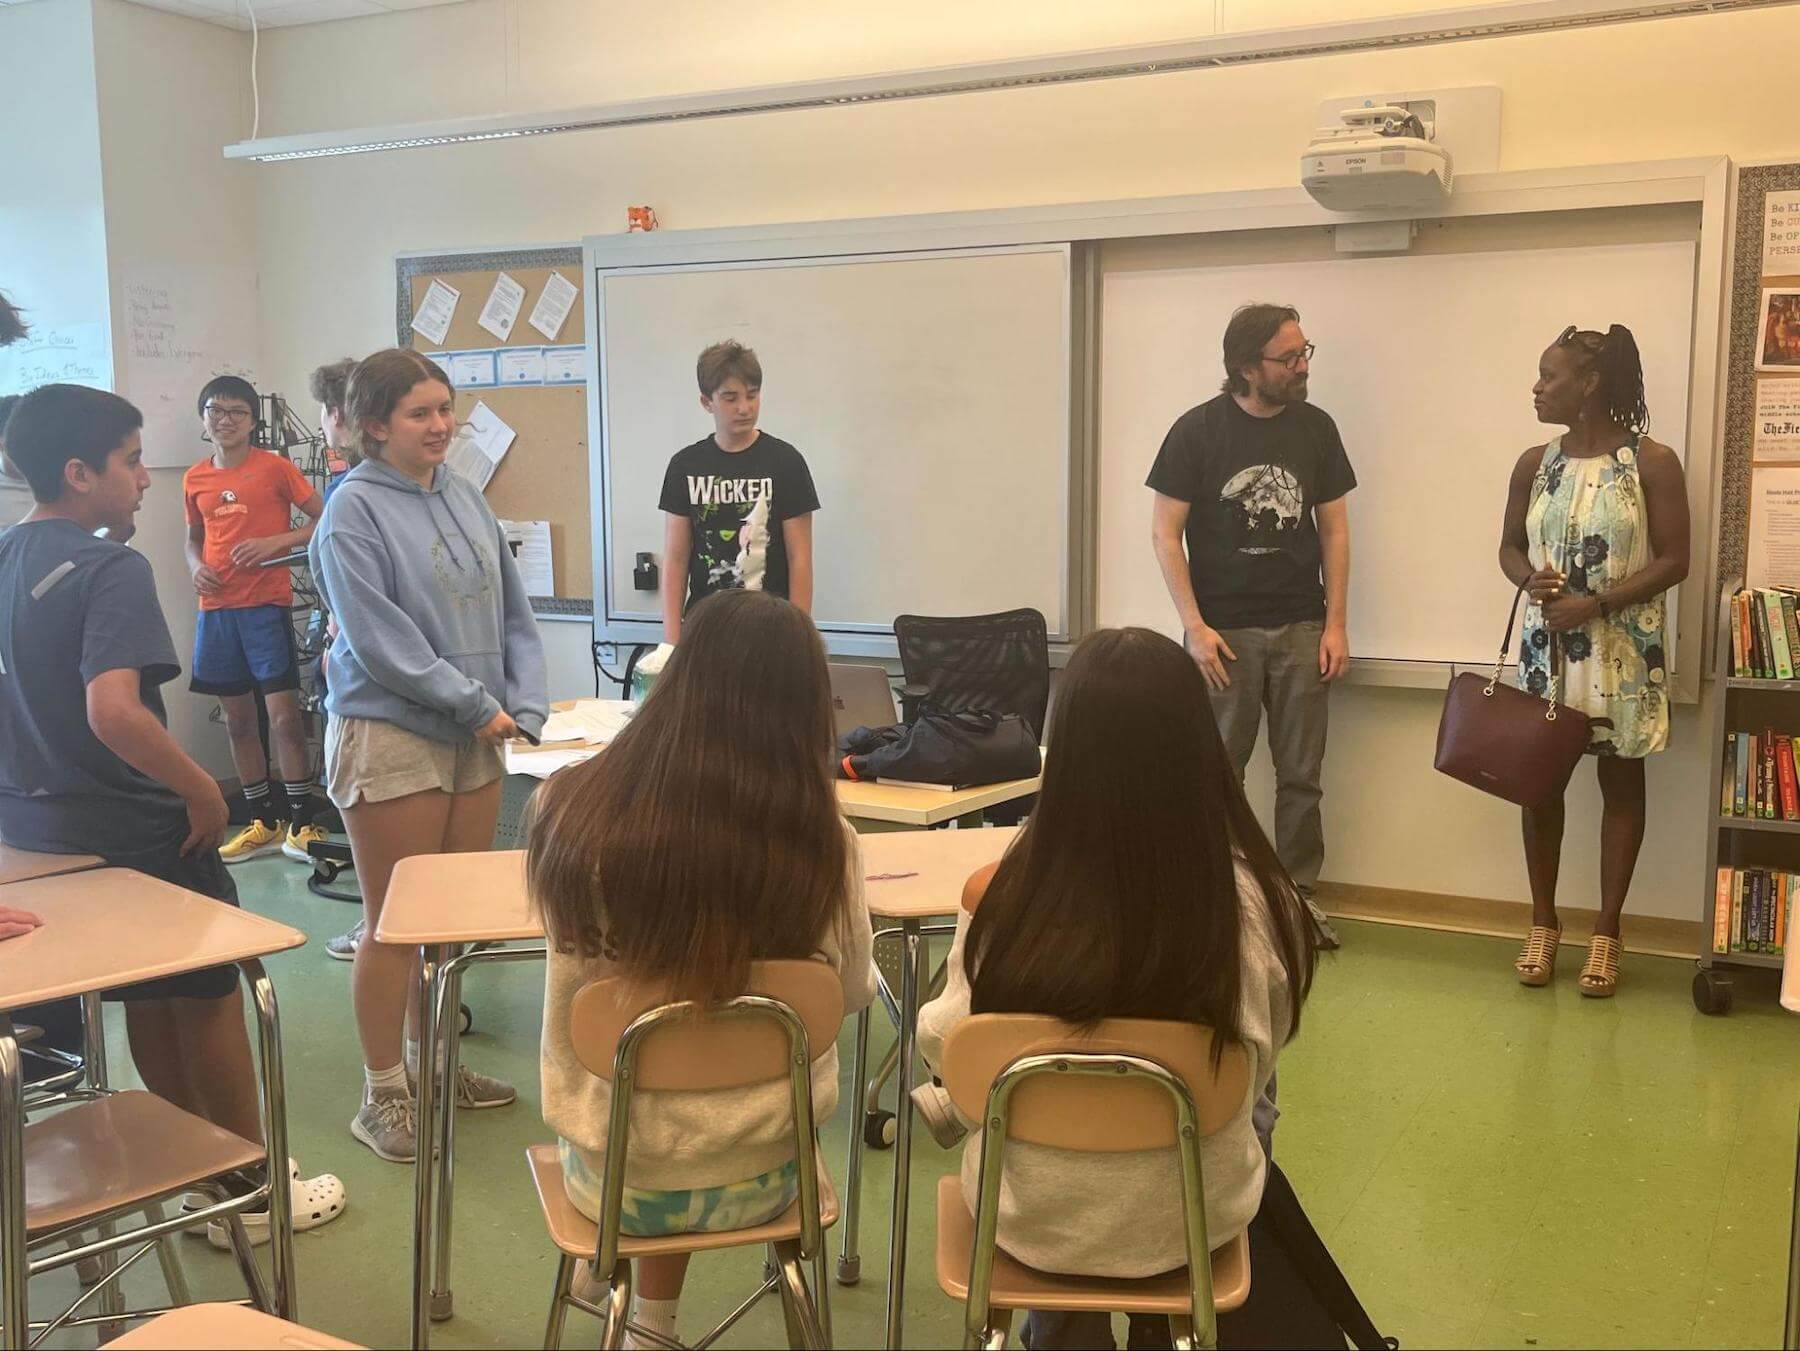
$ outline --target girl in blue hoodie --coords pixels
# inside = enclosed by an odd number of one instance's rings
[[[486,850],[491,844],[500,802],[501,743],[522,731],[537,735],[547,713],[545,662],[536,623],[501,527],[478,489],[444,464],[457,425],[450,381],[440,366],[417,352],[398,348],[379,351],[355,366],[348,382],[345,413],[364,458],[334,492],[309,549],[312,568],[340,632],[328,653],[327,791],[345,819],[365,906],[366,933],[375,933],[393,866],[408,855]],[[415,1156],[413,1081],[417,1065],[417,954],[408,948],[365,942],[356,948],[352,993],[365,1064],[365,1092],[350,1131],[385,1160],[408,1163]],[[514,1101],[513,1087],[464,1068],[455,1089],[459,1108],[499,1107]]]

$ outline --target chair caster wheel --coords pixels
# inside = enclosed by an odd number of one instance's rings
[[[472,1031],[474,1024],[472,1010],[466,1003],[459,1006],[460,1026],[461,1033],[466,1034]]]
[[[883,1110],[865,1113],[863,1128],[863,1138],[866,1146],[873,1149],[884,1150],[892,1147],[897,1137],[897,1126],[895,1114]]]
[[[847,1258],[840,1255],[837,1264],[837,1280],[839,1284],[846,1286],[856,1285],[860,1279],[860,1257]]]
[[[1702,969],[1696,972],[1692,987],[1693,998],[1696,1008],[1704,1014],[1720,1016],[1730,1013],[1733,1005],[1733,983],[1730,976],[1708,969]]]
[[[429,1313],[430,1319],[435,1322],[440,1322],[448,1320],[453,1316],[453,1291],[435,1292],[431,1295]]]

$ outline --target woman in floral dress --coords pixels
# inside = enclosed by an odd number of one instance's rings
[[[1595,756],[1602,798],[1600,914],[1578,985],[1582,994],[1604,998],[1615,993],[1619,978],[1621,914],[1645,830],[1645,757],[1665,748],[1670,730],[1664,593],[1685,578],[1689,564],[1689,520],[1683,470],[1673,450],[1648,438],[1640,356],[1630,331],[1615,324],[1604,334],[1569,327],[1542,355],[1533,393],[1538,420],[1570,430],[1524,453],[1512,473],[1499,560],[1506,577],[1529,593],[1519,679],[1526,689],[1546,694],[1599,720],[1589,752]],[[1515,968],[1522,983],[1539,987],[1551,981],[1562,928],[1555,902],[1565,813],[1562,798],[1523,812],[1524,847],[1533,905],[1532,926]]]

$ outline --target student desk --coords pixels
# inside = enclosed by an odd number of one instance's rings
[[[979,825],[982,811],[1038,792],[1042,777],[1034,777],[951,791],[911,787],[875,782],[834,781],[839,802],[846,816],[872,830],[935,827],[955,820],[967,825]],[[597,746],[587,750],[527,751],[509,747],[505,761],[507,772],[545,780],[557,770],[590,758],[603,748]]]
[[[0,942],[0,1250],[5,1348],[22,1347],[29,1341],[23,1151],[23,1085],[17,1041],[10,1015],[15,1008],[226,964],[238,965],[250,989],[257,1018],[263,1123],[270,1178],[271,1249],[276,1313],[292,1320],[296,1312],[290,1189],[284,1184],[288,1146],[279,1020],[275,992],[259,958],[301,946],[306,938],[298,930],[130,870],[112,868],[15,881],[5,889],[8,903],[37,912],[46,922],[30,934]]]
[[[878,972],[878,992],[897,1026],[897,1104],[885,1346],[895,1351],[902,1346],[910,1188],[910,1165],[917,1016],[930,982],[926,933],[953,931],[943,925],[927,925],[927,920],[957,912],[964,884],[973,872],[999,859],[1017,835],[1017,827],[876,834],[861,837],[865,876],[865,893],[872,919],[897,924],[903,945],[899,999]],[[852,1285],[860,1276],[859,1234],[862,1162],[866,1147],[862,1125],[867,1103],[867,1056],[870,1009],[858,1014],[852,1080],[857,1097],[850,1127],[839,1282]]]
[[[847,817],[860,823],[881,823],[862,828],[874,833],[886,828],[930,828],[955,820],[966,826],[980,826],[983,810],[1032,795],[1040,789],[1041,775],[1029,778],[951,791],[919,788],[876,782],[835,781],[839,802]]]
[[[528,902],[521,851],[413,856],[395,866],[375,940],[420,948],[425,993],[421,1012],[411,1327],[413,1348],[428,1347],[430,1321],[452,1316],[449,1262],[454,1174],[453,1082],[459,1066],[459,1021],[456,1017],[462,973],[475,961],[543,959],[546,945],[458,951],[462,945],[541,939],[544,933]],[[968,874],[999,858],[1016,833],[1016,827],[975,830],[898,832],[861,837],[867,898],[873,918],[897,924],[907,952],[899,998],[880,980],[880,994],[897,1021],[901,1039],[888,1323],[890,1347],[899,1345],[908,1207],[913,1046],[921,992],[926,988],[925,920],[955,912]],[[857,1266],[856,1235],[862,1155],[860,1124],[870,1011],[858,1017],[855,1065],[856,1101],[845,1208],[845,1253],[839,1276]]]
[[[450,1318],[454,1302],[449,1283],[451,1216],[454,1175],[454,1082],[459,1066],[460,1019],[456,1016],[463,972],[476,961],[542,960],[547,952],[543,942],[519,949],[463,946],[543,938],[543,929],[528,905],[522,850],[408,856],[394,867],[375,936],[376,941],[420,948],[423,984],[417,1093],[414,1237],[412,1261],[411,1346],[428,1347],[431,1321]]]
[[[102,866],[104,860],[94,855],[42,853],[18,849],[0,842],[0,886],[62,874],[88,870]],[[24,905],[9,899],[8,904]]]

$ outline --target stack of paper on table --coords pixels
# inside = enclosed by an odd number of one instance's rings
[[[635,705],[625,700],[582,699],[555,705],[540,734],[540,744],[534,747],[524,741],[509,741],[503,750],[506,772],[547,778],[558,770],[589,759],[619,734],[635,711]]]

